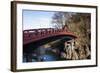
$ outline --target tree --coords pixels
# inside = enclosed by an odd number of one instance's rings
[[[76,42],[76,43],[78,47],[80,59],[86,58],[87,57],[86,55],[88,52],[88,57],[89,55],[90,49],[91,43],[90,45],[91,41],[91,35],[90,37],[91,33],[91,27],[90,29],[91,25],[90,27],[91,22],[90,24],[91,20],[91,14],[89,13],[80,13],[66,12],[56,12],[53,17],[52,19],[52,23],[56,25],[53,25],[57,28],[58,28],[62,29],[65,25],[68,29],[68,30],[72,32],[78,36],[78,37],[75,42]],[[82,54],[84,54],[83,58],[82,55]]]
[[[91,23],[90,23],[91,22],[91,15],[89,13],[77,13],[76,15],[72,16],[71,20],[72,20],[70,25],[69,28],[70,28],[70,31],[75,32],[76,34],[79,37],[76,41],[78,43],[78,46],[80,46],[80,52],[82,52],[82,53],[80,53],[80,58],[83,58],[84,57],[84,58],[88,57],[90,55],[90,46],[92,45],[90,43],[91,43],[91,36],[90,35],[91,35],[91,32],[90,31],[91,31],[91,28],[90,27],[92,27],[90,26]],[[86,55],[82,57],[82,55]],[[75,27],[77,27],[77,29]],[[83,53],[84,52],[84,53]],[[88,54],[88,55],[87,54]]]
[[[60,29],[62,29],[65,25],[68,26],[69,20],[69,18],[73,17],[71,16],[75,14],[73,13],[69,12],[71,13],[67,12],[56,12],[52,18],[52,24],[54,24],[54,27]]]

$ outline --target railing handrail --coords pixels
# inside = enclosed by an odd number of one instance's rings
[[[57,31],[61,32],[59,31],[62,31],[62,29],[58,29],[50,28],[44,28],[46,29],[40,28],[42,29],[36,29],[24,30],[23,33],[33,33],[38,32],[36,33],[43,32],[48,32],[49,31],[50,32],[51,30],[52,33]]]

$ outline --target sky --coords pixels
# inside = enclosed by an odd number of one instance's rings
[[[51,24],[52,19],[52,15],[53,16],[55,12],[39,11],[29,10],[23,10],[23,30],[29,29],[33,29],[44,28],[52,28],[53,26],[53,24]]]

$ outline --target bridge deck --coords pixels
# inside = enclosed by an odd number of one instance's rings
[[[24,30],[23,32],[24,36],[23,34],[23,43],[24,45],[29,43],[37,41],[43,39],[51,37],[60,36],[61,34],[61,36],[65,35],[66,36],[70,36],[76,38],[76,34],[75,36],[73,33],[59,29],[48,28],[44,28],[42,29],[38,29]]]

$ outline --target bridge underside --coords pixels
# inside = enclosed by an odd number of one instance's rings
[[[51,43],[51,47],[62,48],[64,48],[64,42],[67,41],[74,39],[76,37],[71,36],[59,35],[60,36],[55,36],[47,38],[46,38],[33,42],[23,45],[23,51],[28,53],[32,52],[37,48],[41,46],[49,43],[55,41],[58,41],[52,44],[53,43]],[[62,45],[62,46],[61,47],[61,45]]]

